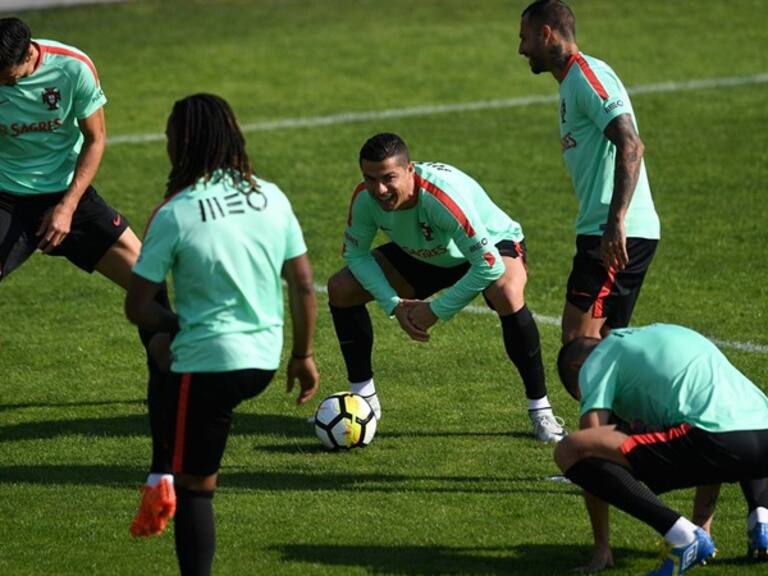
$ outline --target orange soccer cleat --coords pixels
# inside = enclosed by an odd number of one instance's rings
[[[169,520],[174,516],[176,508],[176,497],[174,487],[172,482],[164,478],[156,486],[152,487],[146,484],[142,486],[142,497],[140,507],[130,526],[131,536],[136,537],[159,535],[163,533],[167,526]]]

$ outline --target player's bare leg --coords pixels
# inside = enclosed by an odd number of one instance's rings
[[[610,328],[606,324],[606,318],[594,318],[592,305],[587,311],[583,311],[569,302],[565,302],[562,318],[562,343],[565,344],[579,337],[587,337],[600,339],[606,336],[610,332]]]
[[[95,269],[116,284],[126,290],[127,290],[132,269],[139,255],[141,248],[141,243],[131,228],[126,228],[117,240],[107,251],[98,262]]]

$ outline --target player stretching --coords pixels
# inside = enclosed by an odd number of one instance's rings
[[[768,398],[727,360],[725,356],[704,336],[681,326],[658,324],[646,327],[614,330],[606,339],[578,338],[563,346],[558,358],[558,370],[568,392],[580,402],[581,426],[555,449],[555,461],[568,478],[583,489],[596,543],[589,572],[613,565],[609,544],[608,503],[645,522],[664,536],[667,546],[661,565],[648,576],[673,576],[713,557],[715,549],[708,533],[668,507],[655,495],[673,489],[740,481],[748,504],[747,533],[749,558],[768,559],[768,490],[763,479],[768,473]],[[613,415],[623,423],[641,424],[656,431],[644,432],[611,423]]]
[[[482,293],[488,305],[499,315],[506,352],[522,376],[535,437],[542,441],[560,441],[566,432],[554,416],[546,392],[538,328],[524,301],[524,289],[527,279],[524,238],[521,227],[497,207],[478,183],[455,167],[438,163],[411,163],[406,143],[396,134],[383,133],[371,137],[361,149],[358,161],[364,180],[354,191],[344,238],[344,256],[347,266],[332,277],[328,282],[329,303],[352,391],[368,399],[377,416],[381,417],[381,408],[374,384],[372,366],[373,331],[366,304],[374,299],[388,315],[397,317],[402,328],[415,341],[428,341],[430,328],[439,320],[447,321],[468,304],[478,293]],[[371,251],[371,244],[379,229],[392,240]],[[447,289],[430,303],[423,299],[443,289]]]
[[[550,72],[560,84],[559,122],[563,157],[572,178],[579,205],[579,213],[576,223],[576,253],[568,283],[562,325],[564,343],[578,336],[599,337],[612,329],[628,325],[646,273],[654,255],[660,234],[660,225],[653,203],[643,157],[644,146],[638,135],[635,115],[628,95],[620,79],[606,63],[580,52],[575,40],[575,20],[571,9],[560,0],[540,0],[528,6],[522,14],[519,53],[527,57],[533,74]]]

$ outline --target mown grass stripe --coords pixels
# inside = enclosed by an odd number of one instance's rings
[[[424,105],[412,107],[356,112],[346,112],[332,115],[291,118],[244,124],[240,128],[246,133],[272,131],[287,129],[328,126],[393,118],[401,118],[484,110],[505,109],[537,104],[557,102],[558,94],[552,94],[437,105]],[[714,88],[728,88],[749,85],[768,83],[768,72],[747,76],[727,77],[647,84],[628,88],[628,92],[633,95],[666,93]],[[165,140],[165,134],[153,133],[152,134],[118,135],[107,139],[110,145],[146,143]]]

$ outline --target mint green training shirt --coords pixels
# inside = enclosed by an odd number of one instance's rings
[[[630,99],[620,79],[606,63],[580,53],[571,58],[560,86],[560,133],[564,161],[570,173],[579,204],[579,212],[576,223],[576,230],[578,235],[602,235],[607,220],[614,187],[616,148],[603,133],[608,124],[619,115],[629,114],[637,132],[637,123]],[[625,218],[626,237],[660,239],[660,222],[654,207],[644,161],[642,161],[638,181]]]
[[[73,47],[49,40],[34,40],[40,54],[37,66],[29,76],[22,78],[13,86],[0,85],[0,190],[19,195],[30,195],[65,191],[72,180],[83,140],[78,121],[90,116],[106,103],[106,98],[101,88],[95,67],[87,55]]]
[[[221,372],[255,368],[269,370],[278,368],[283,340],[283,293],[281,274],[284,262],[306,253],[306,248],[301,229],[288,200],[276,185],[258,179],[259,192],[243,193],[234,187],[231,178],[220,178],[205,185],[202,180],[177,194],[159,208],[149,224],[140,255],[133,272],[153,282],[162,282],[170,270],[172,274],[180,331],[172,343],[173,372]]]
[[[454,267],[469,261],[470,269],[457,283],[440,294],[430,305],[434,314],[442,320],[448,320],[504,273],[505,268],[495,244],[502,240],[523,241],[522,227],[495,205],[481,186],[472,178],[455,167],[438,163],[414,163],[414,178],[417,189],[418,204],[406,210],[384,211],[360,183],[355,190],[350,209],[348,223],[344,237],[344,258],[351,271],[387,314],[391,315],[400,300],[372,255],[370,248],[375,235],[379,229],[404,251],[416,259],[440,267]]]
[[[638,420],[648,425],[667,428],[685,423],[710,432],[768,429],[768,398],[729,362],[713,343],[693,330],[676,325],[655,324],[640,328],[615,329],[591,353],[580,370],[579,385],[581,392],[581,415],[596,409],[610,410],[627,422]]]

